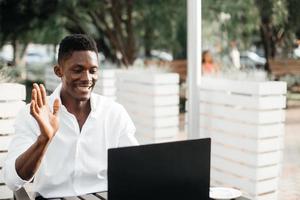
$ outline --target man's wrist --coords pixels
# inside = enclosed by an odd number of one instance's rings
[[[39,135],[37,139],[37,142],[41,145],[47,145],[51,140],[51,139],[45,136],[41,135]]]

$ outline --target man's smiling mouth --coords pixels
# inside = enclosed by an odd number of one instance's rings
[[[77,85],[76,88],[81,91],[85,92],[89,91],[93,88],[93,84],[90,84],[86,85]]]

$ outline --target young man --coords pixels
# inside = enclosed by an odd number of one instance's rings
[[[45,198],[54,197],[73,196],[107,190],[107,149],[115,147],[136,145],[137,141],[134,137],[135,128],[125,109],[121,105],[91,92],[98,78],[99,64],[96,44],[89,36],[78,34],[65,37],[60,44],[58,59],[58,63],[54,68],[55,74],[61,78],[61,83],[48,99],[44,86],[35,84],[32,93],[32,99],[30,104],[20,112],[15,122],[15,136],[10,145],[7,158],[4,165],[4,175],[5,183],[13,190],[17,190],[26,183],[34,180],[34,191]]]

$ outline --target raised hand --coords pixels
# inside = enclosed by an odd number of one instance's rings
[[[30,112],[33,117],[34,117],[38,124],[41,132],[40,137],[41,137],[47,141],[49,141],[53,138],[57,131],[59,126],[58,111],[60,106],[59,104],[59,100],[55,99],[53,106],[53,112],[50,110],[46,96],[46,92],[45,87],[41,84],[38,86],[35,82],[33,85],[31,105],[30,106]]]

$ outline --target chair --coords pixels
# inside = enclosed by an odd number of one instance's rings
[[[0,143],[0,199],[9,199],[13,197],[13,193],[6,185],[5,187],[4,181],[2,175],[2,169],[4,160],[7,155],[8,146],[13,136],[14,131],[13,126],[14,121],[15,117],[18,112],[25,104],[24,100],[26,96],[25,87],[24,85],[13,83],[1,83],[0,86]]]

